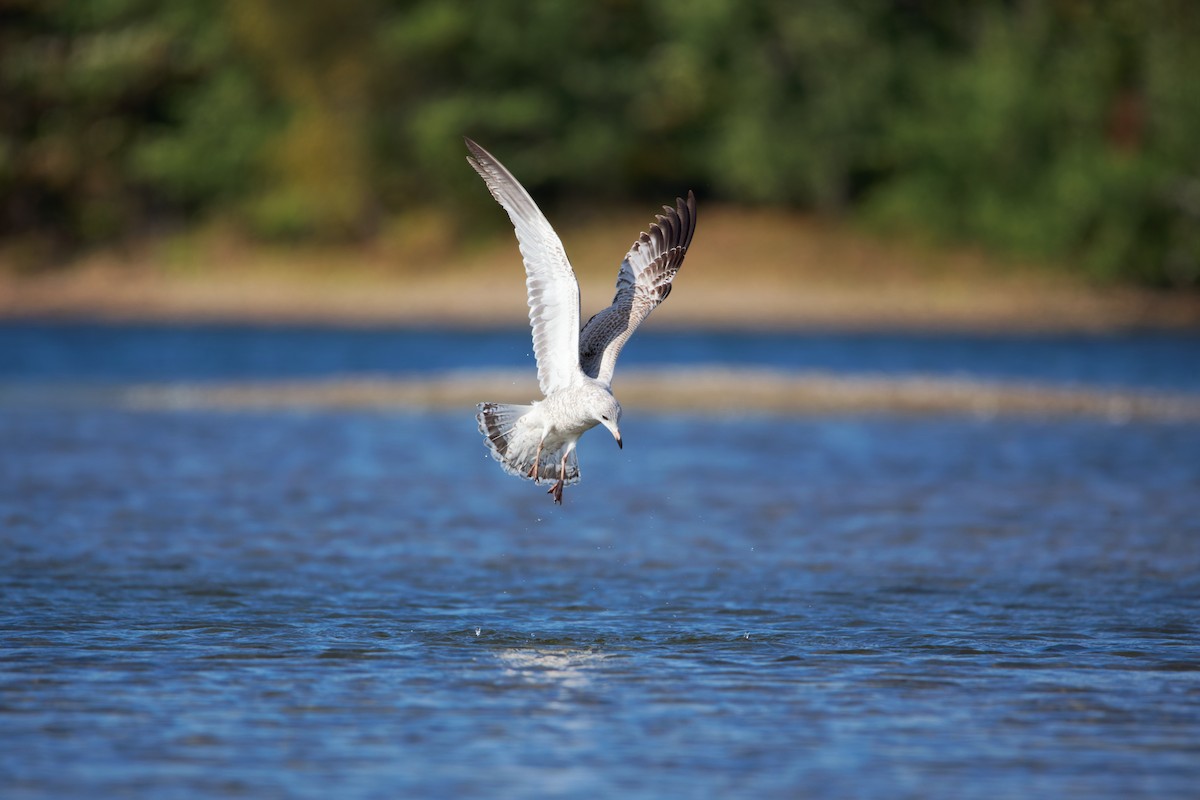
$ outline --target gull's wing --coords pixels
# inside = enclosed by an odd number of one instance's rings
[[[581,379],[579,360],[579,286],[560,239],[525,189],[500,162],[468,137],[466,143],[471,155],[466,159],[483,179],[494,197],[505,210],[513,223],[526,270],[529,313],[540,388],[546,396]]]
[[[648,233],[642,233],[621,264],[616,286],[616,294],[610,306],[593,316],[584,327],[580,335],[579,362],[585,374],[610,386],[620,349],[638,326],[670,292],[673,279],[680,268],[694,234],[696,215],[695,195],[689,190],[687,201],[677,197],[675,208],[664,206],[665,213],[657,216]]]

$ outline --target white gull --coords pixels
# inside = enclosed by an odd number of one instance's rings
[[[689,190],[686,201],[678,197],[634,243],[620,266],[613,303],[592,317],[580,330],[579,285],[560,239],[526,190],[496,158],[469,138],[465,141],[471,154],[467,159],[512,220],[525,266],[530,320],[539,383],[544,399],[525,406],[490,402],[478,404],[477,422],[493,457],[507,473],[535,481],[555,480],[548,492],[561,504],[564,486],[580,481],[575,447],[582,434],[599,424],[607,428],[622,447],[620,428],[621,408],[610,389],[616,362],[622,346],[651,311],[667,297],[694,234],[696,214],[695,195]]]

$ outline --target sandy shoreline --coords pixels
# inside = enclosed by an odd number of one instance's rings
[[[1089,418],[1113,421],[1150,420],[1194,422],[1200,420],[1200,395],[1116,390],[922,376],[853,376],[768,370],[699,368],[660,370],[629,369],[618,376],[613,388],[625,408],[654,412],[710,414],[728,416],[752,414],[807,415],[864,414],[894,414],[911,415],[960,414],[974,417]],[[124,388],[114,398],[119,405],[142,410],[224,410],[233,411],[294,409],[391,410],[471,410],[481,400],[524,403],[541,395],[528,371],[463,371],[430,378],[345,378],[326,380],[143,385]]]
[[[328,282],[257,275],[230,276],[213,280],[93,269],[74,273],[21,278],[0,276],[0,318],[134,322],[304,324],[419,327],[495,327],[527,324],[522,284],[512,276],[462,279],[414,278]],[[868,288],[815,281],[801,286],[767,278],[754,284],[752,292],[740,294],[702,279],[684,285],[648,324],[666,328],[984,331],[1106,331],[1141,328],[1164,329],[1200,329],[1200,298],[1123,288],[1089,289],[914,282]],[[609,299],[613,288],[606,281],[581,280],[585,319]]]
[[[1132,287],[1094,284],[1059,269],[997,261],[970,250],[929,249],[877,238],[841,226],[790,213],[704,207],[694,244],[668,303],[647,324],[681,328],[1029,331],[1106,331],[1136,328],[1200,329],[1200,293],[1158,292]],[[267,247],[198,234],[192,239],[149,242],[120,251],[90,254],[60,268],[30,271],[0,261],[0,318],[74,320],[472,327],[526,324],[523,275],[515,243],[505,232],[486,242],[421,251],[374,248]],[[564,225],[563,237],[579,277],[585,319],[611,300],[617,262],[644,221],[638,213]]]

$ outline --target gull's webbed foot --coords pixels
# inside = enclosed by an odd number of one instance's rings
[[[563,496],[564,482],[561,478],[553,484],[547,493],[553,495],[554,502],[561,505],[563,501]]]

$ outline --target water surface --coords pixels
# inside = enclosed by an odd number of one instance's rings
[[[426,374],[455,369],[533,368],[528,329],[476,330],[229,325],[69,324],[0,321],[0,381],[179,381],[325,377],[348,374]],[[906,332],[797,332],[791,333],[672,331],[649,327],[632,339],[621,354],[623,367],[665,364],[675,366],[719,365],[896,376],[918,374],[1117,388],[1200,392],[1200,334],[1189,332],[1124,332],[1112,334],[930,334]]]
[[[12,390],[75,381],[107,383],[408,372],[527,363],[522,339],[501,335],[373,331],[21,325],[0,327],[0,554],[0,781],[6,798],[408,797],[1125,798],[1194,797],[1200,778],[1200,435],[1198,424],[942,417],[694,417],[630,412],[622,423],[626,448],[589,433],[579,449],[584,479],[557,509],[540,488],[504,475],[483,450],[469,407],[437,413],[135,411],[106,406],[105,395]],[[685,363],[731,363],[751,353],[769,367],[900,374],[916,371],[1195,392],[1188,336],[1090,338],[734,337],[670,333],[643,341]],[[630,360],[653,358],[632,344]]]
[[[589,797],[1192,797],[1200,776],[1200,542],[1196,511],[1200,427],[1178,425],[889,419],[627,419],[623,452],[598,436],[582,441],[583,480],[557,509],[539,489],[504,475],[486,458],[469,415],[163,413],[54,409],[0,415],[0,592],[0,771],[8,797],[410,796]]]

